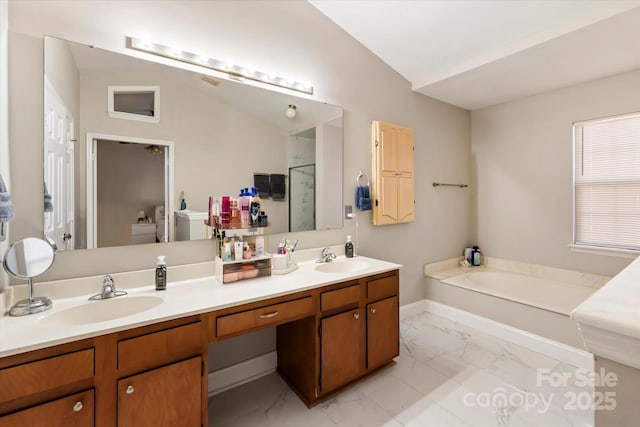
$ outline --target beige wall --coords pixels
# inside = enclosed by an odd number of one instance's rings
[[[47,78],[54,88],[56,92],[74,118],[76,123],[80,120],[79,113],[79,76],[77,67],[67,43],[58,39],[52,38],[47,39],[47,50],[52,54],[45,57],[45,70]]]
[[[572,243],[572,123],[576,121],[631,112],[640,111],[640,71],[635,71],[510,102],[472,112],[472,234],[484,253],[491,256],[605,275],[616,275],[631,259],[606,256],[581,254],[570,251],[568,244]]]
[[[354,205],[355,177],[360,169],[371,172],[370,124],[372,120],[382,120],[413,127],[415,132],[416,192],[417,219],[414,223],[381,227],[372,227],[370,212],[359,213],[360,254],[401,263],[401,305],[424,297],[422,263],[455,257],[468,242],[469,194],[464,190],[431,187],[432,181],[469,182],[470,135],[469,112],[412,92],[409,83],[306,2],[145,2],[11,1],[10,6],[10,36],[13,47],[10,60],[11,156],[13,182],[20,182],[15,186],[18,219],[12,239],[42,234],[41,178],[42,174],[42,111],[34,106],[42,105],[42,35],[46,34],[124,52],[124,35],[146,35],[155,40],[179,43],[196,51],[203,51],[220,58],[232,58],[239,63],[254,63],[258,68],[299,76],[314,83],[316,99],[344,106],[344,202]],[[46,277],[50,279],[149,268],[158,254],[167,255],[169,263],[187,263],[213,258],[213,244],[203,241],[102,249],[61,253]],[[299,233],[288,237],[300,239],[299,247],[306,248],[342,243],[346,234],[354,234],[354,221],[347,221],[343,230]],[[270,239],[271,246],[277,243],[278,235]]]
[[[80,134],[85,136],[86,132],[171,141],[175,147],[173,209],[180,210],[180,195],[183,190],[189,210],[204,212],[208,211],[208,196],[228,194],[238,196],[240,188],[252,186],[253,172],[276,173],[286,173],[286,136],[283,130],[229,105],[211,96],[209,84],[196,79],[195,87],[185,82],[162,67],[147,67],[142,70],[130,71],[94,70],[81,73],[81,113]],[[160,123],[150,123],[109,117],[106,111],[108,85],[160,86]],[[264,199],[263,208],[269,216],[273,230],[286,230],[287,220],[287,204]],[[79,151],[85,156],[86,142],[81,140]],[[82,166],[78,174],[82,183],[86,172]]]

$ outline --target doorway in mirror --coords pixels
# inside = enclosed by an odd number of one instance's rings
[[[172,171],[173,157],[173,142],[111,135],[88,133],[87,138],[87,196],[87,248],[106,247],[147,243],[166,242],[173,231],[170,223],[167,219],[172,213],[171,189],[173,185]]]

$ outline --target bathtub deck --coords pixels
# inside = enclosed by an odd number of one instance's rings
[[[574,309],[583,302],[608,281],[608,277],[589,274],[487,257],[485,257],[486,265],[479,267],[465,268],[459,266],[456,259],[425,265],[425,276],[439,280],[444,283],[477,292],[560,314],[569,316]]]

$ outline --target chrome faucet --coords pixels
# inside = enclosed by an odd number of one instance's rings
[[[109,275],[105,275],[103,279],[103,285],[102,292],[93,296],[88,299],[91,300],[97,300],[113,298],[119,296],[125,295],[128,293],[125,291],[117,291],[115,285],[113,278]]]
[[[316,260],[317,263],[327,263],[332,261],[336,258],[336,254],[332,252],[330,248],[326,247],[322,249],[322,250],[320,259]]]

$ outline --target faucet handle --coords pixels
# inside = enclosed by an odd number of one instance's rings
[[[115,284],[113,279],[111,275],[108,274],[103,277],[103,286],[110,286],[115,287]]]

